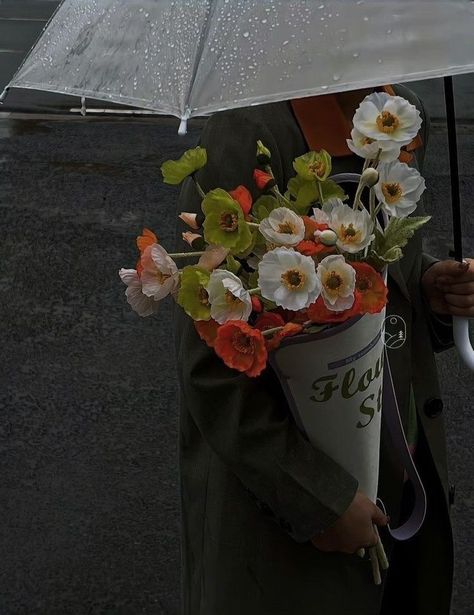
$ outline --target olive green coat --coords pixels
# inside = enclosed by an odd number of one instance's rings
[[[180,455],[182,506],[183,615],[374,615],[380,612],[384,586],[373,585],[369,562],[354,555],[319,552],[309,541],[317,532],[331,525],[348,507],[357,489],[357,481],[326,454],[312,447],[296,427],[279,384],[271,369],[252,379],[227,368],[197,336],[191,319],[177,308],[175,322],[178,372],[181,386]],[[407,557],[414,569],[409,579],[416,587],[410,600],[393,575],[390,599],[395,613],[405,605],[407,613],[432,615],[449,613],[452,577],[452,543],[444,425],[433,350],[439,351],[452,345],[451,324],[434,318],[420,295],[420,275],[435,259],[423,253],[420,232],[408,245],[403,260],[389,268],[389,313],[401,315],[407,324],[408,340],[401,349],[389,351],[399,404],[406,426],[410,383],[412,379],[417,406],[421,441],[419,451],[429,498],[429,514],[419,536],[403,547],[411,549]],[[230,190],[243,183],[257,196],[252,178],[257,138],[261,140],[272,152],[272,167],[282,191],[293,174],[292,160],[309,150],[288,101],[217,113],[206,122],[199,143],[208,150],[208,165],[196,174],[205,191],[217,187]],[[379,492],[396,527],[402,489],[402,473],[383,425],[382,429]],[[199,212],[200,199],[191,180],[185,181],[177,210]],[[351,156],[333,158],[333,172],[360,171],[361,159]],[[421,102],[404,86],[395,86],[396,92],[415,103],[425,117]],[[384,543],[392,558],[393,540],[383,533]],[[395,597],[404,596],[409,603],[395,607]],[[417,166],[422,167],[424,149],[417,150]],[[425,118],[422,135],[427,142],[429,120]],[[428,447],[423,455],[425,436]]]

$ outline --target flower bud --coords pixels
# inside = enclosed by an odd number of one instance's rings
[[[195,250],[203,250],[205,246],[205,242],[202,236],[196,233],[194,233],[187,231],[189,232],[183,232],[182,235],[183,240]]]
[[[253,175],[254,180],[258,188],[263,191],[269,190],[271,188],[276,185],[276,182],[272,175],[259,169],[255,169]]]
[[[371,167],[367,167],[363,172],[361,176],[361,185],[371,187],[377,183],[379,178],[379,174],[377,170]]]
[[[195,230],[199,230],[204,222],[204,216],[198,212],[198,214],[187,212],[182,212],[178,215],[180,219],[191,228]]]
[[[331,229],[327,229],[322,231],[317,231],[319,241],[324,245],[328,246],[332,246],[336,244],[337,240],[337,234]]]
[[[257,144],[257,153],[256,151],[257,159],[258,163],[262,165],[266,165],[270,163],[271,157],[271,153],[269,149],[263,145],[262,141],[258,139]]]

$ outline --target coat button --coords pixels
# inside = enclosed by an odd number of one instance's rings
[[[455,491],[456,489],[455,484],[451,484],[449,488],[449,504],[452,505],[454,504],[455,498]]]
[[[429,398],[424,405],[424,412],[426,416],[430,418],[434,418],[438,416],[442,412],[443,408],[443,401],[439,398]]]

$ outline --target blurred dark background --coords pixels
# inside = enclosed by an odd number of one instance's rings
[[[145,225],[155,229],[165,245],[174,245],[176,189],[162,184],[159,168],[163,160],[178,156],[197,141],[203,121],[191,121],[187,137],[177,137],[177,120],[166,118],[83,118],[67,114],[72,101],[23,92],[0,111],[0,615],[141,614],[177,615],[179,602],[179,499],[177,453],[177,387],[170,330],[171,305],[164,306],[158,318],[141,319],[128,309],[117,269],[136,265],[135,237]],[[473,376],[461,365],[454,349],[438,356],[448,434],[450,477],[457,490],[452,510],[456,545],[456,570],[453,615],[472,614],[474,525]],[[410,86],[422,95],[433,120],[425,173],[428,187],[426,205],[433,217],[425,238],[427,251],[446,259],[451,242],[447,149],[441,81],[428,81]],[[37,36],[57,2],[49,0],[0,0],[0,89],[6,84],[19,62]],[[474,191],[474,76],[455,78],[466,254],[474,257],[472,206]]]

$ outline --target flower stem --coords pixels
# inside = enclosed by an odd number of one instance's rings
[[[266,337],[270,336],[282,330],[283,328],[283,326],[279,326],[273,328],[267,329],[261,332],[264,337]]]
[[[375,547],[377,551],[377,555],[380,563],[380,567],[384,570],[387,570],[389,567],[389,562],[384,549],[383,544],[381,541],[377,525],[373,523],[374,527],[374,530],[378,538],[378,541]]]
[[[249,222],[247,220],[247,225],[254,228],[259,228],[260,224],[259,223]]]
[[[260,287],[255,287],[257,288],[249,289],[248,292],[251,296],[252,295],[260,294],[261,290]]]
[[[186,258],[199,257],[201,256],[206,252],[202,251],[197,251],[193,252],[189,252],[175,253],[168,254],[168,256],[174,259],[181,258]]]
[[[318,193],[320,202],[322,207],[324,203],[323,191],[322,190],[321,184],[318,180],[316,183],[317,185]]]
[[[371,547],[368,549],[372,568],[373,577],[375,585],[381,585],[381,576],[378,557],[376,547]]]
[[[202,198],[204,198],[206,195],[199,183],[196,179],[194,175],[192,176],[193,180],[199,193]]]

